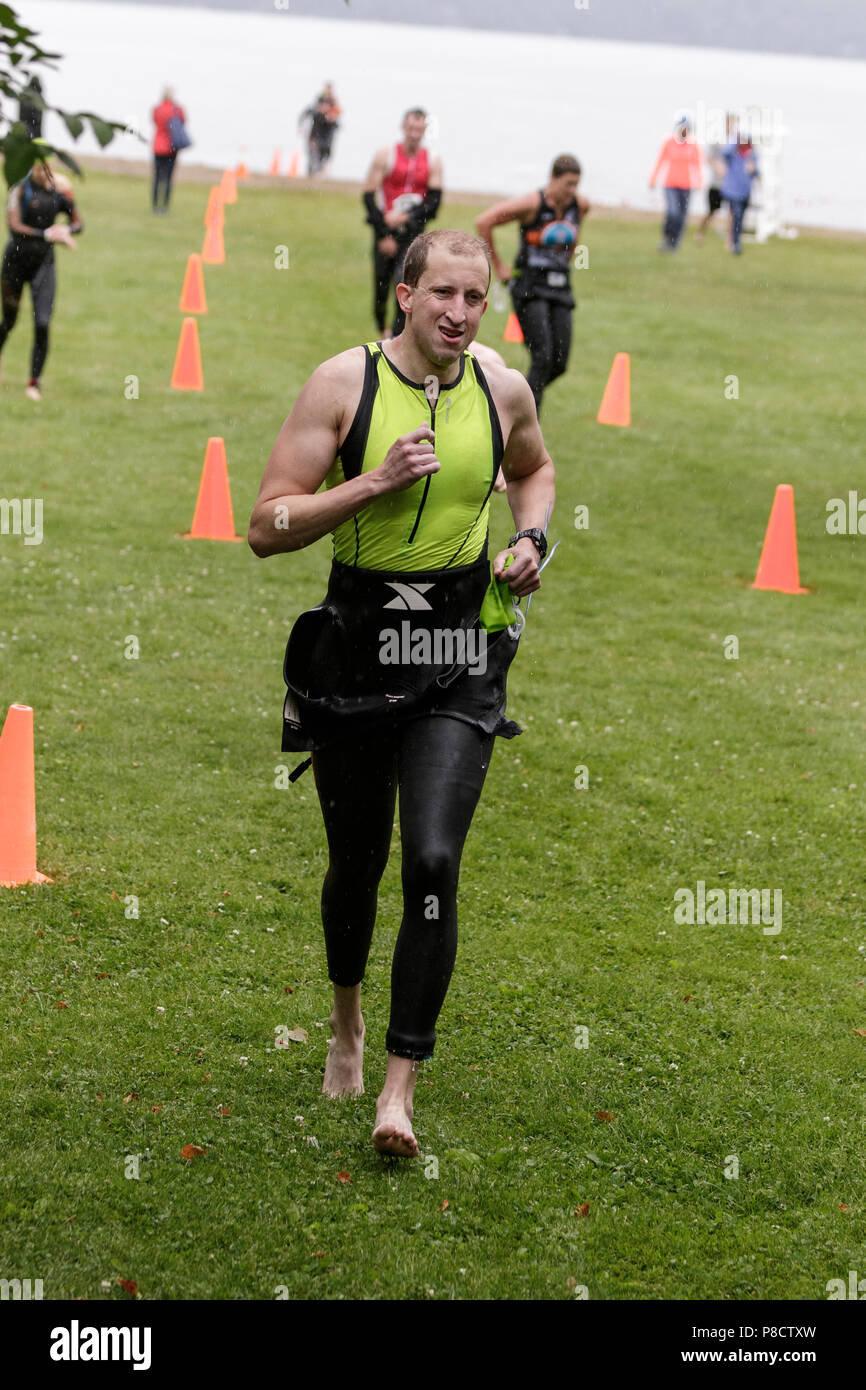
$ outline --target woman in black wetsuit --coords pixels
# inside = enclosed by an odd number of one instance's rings
[[[570,268],[578,242],[581,223],[590,210],[588,200],[576,194],[581,172],[579,162],[571,155],[561,155],[554,161],[546,187],[493,206],[475,222],[479,236],[490,246],[494,270],[498,278],[510,286],[514,308],[532,361],[527,378],[539,410],[544,388],[566,370],[571,340],[571,316],[576,304],[570,286]],[[508,269],[497,254],[492,237],[492,228],[513,221],[519,221],[521,241],[513,272]]]
[[[64,176],[55,176],[47,163],[40,161],[35,164],[26,178],[11,187],[7,207],[7,218],[10,235],[0,267],[0,300],[2,307],[0,326],[0,353],[16,321],[24,285],[29,281],[34,315],[34,339],[31,361],[31,372],[26,394],[31,400],[41,400],[40,377],[47,356],[50,324],[56,288],[56,277],[53,246],[57,243],[76,249],[72,237],[82,230],[83,224],[76,210],[71,186]],[[61,212],[67,216],[69,225],[53,225]]]

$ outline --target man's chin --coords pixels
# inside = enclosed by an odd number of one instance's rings
[[[437,336],[436,341],[430,344],[428,348],[430,360],[438,364],[446,365],[454,362],[463,352],[465,335],[462,335],[451,343],[441,337]]]

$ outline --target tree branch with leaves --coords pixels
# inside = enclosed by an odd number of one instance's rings
[[[23,100],[30,106],[53,111],[62,119],[73,140],[78,140],[88,124],[101,148],[107,146],[117,133],[127,130],[125,122],[111,121],[87,111],[68,112],[50,104],[30,86],[36,68],[57,68],[57,61],[63,56],[43,49],[38,41],[38,33],[24,24],[10,5],[0,2],[0,145],[6,182],[9,186],[24,177],[36,161],[55,157],[73,172],[83,177],[83,172],[73,156],[40,137],[31,139],[23,122],[8,115],[4,109],[4,98],[18,104]]]

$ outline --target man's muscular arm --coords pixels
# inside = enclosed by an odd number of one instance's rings
[[[509,370],[496,375],[503,386],[512,422],[501,466],[507,483],[507,497],[517,531],[535,528],[544,530],[555,500],[555,482],[554,465],[545,447],[531,390],[520,373]],[[538,552],[533,541],[526,537],[510,549],[499,552],[493,561],[494,576],[505,580],[517,596],[529,594],[540,587]],[[512,564],[505,570],[505,561],[510,554],[514,556]]]
[[[333,530],[385,492],[401,490],[440,467],[432,447],[433,434],[426,425],[396,440],[379,466],[324,492],[318,492],[336,458],[344,419],[353,417],[361,393],[364,367],[363,349],[355,348],[322,364],[307,381],[279,434],[266,467],[258,497],[251,516],[248,535],[250,546],[259,557],[302,549]]]

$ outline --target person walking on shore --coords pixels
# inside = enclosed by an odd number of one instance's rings
[[[674,133],[663,145],[649,181],[650,188],[654,188],[663,169],[664,171],[664,191],[666,211],[658,251],[671,253],[677,251],[685,227],[691,191],[702,188],[701,156],[697,145],[691,138],[691,125],[684,117],[675,127]]]
[[[153,109],[152,116],[155,127],[153,142],[154,170],[152,198],[153,213],[167,215],[170,200],[172,180],[178,151],[190,143],[184,129],[186,118],[185,110],[176,103],[172,89],[165,88],[161,102]],[[160,191],[163,199],[160,203]]]
[[[723,149],[722,155],[726,170],[721,186],[722,197],[728,202],[730,213],[730,250],[737,255],[742,253],[741,238],[744,215],[750,200],[753,181],[759,177],[758,160],[749,135],[738,132],[736,140]]]

